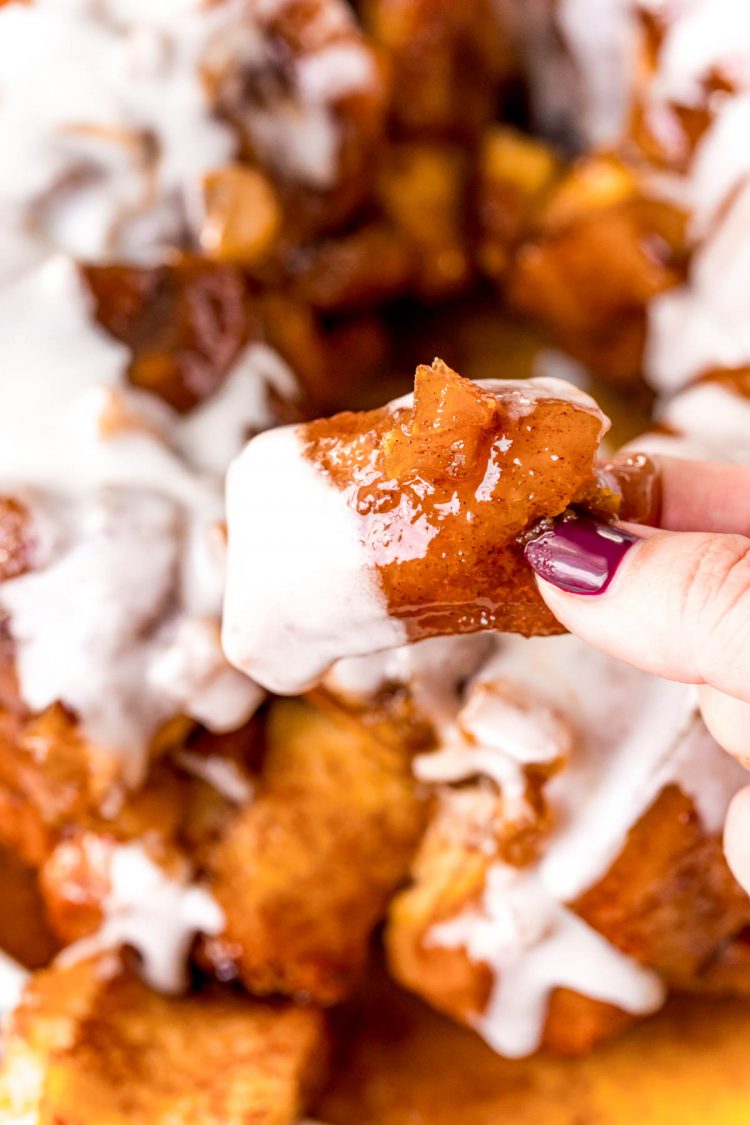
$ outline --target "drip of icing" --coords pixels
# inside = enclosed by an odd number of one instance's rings
[[[1,585],[0,610],[8,616],[23,698],[34,712],[60,700],[76,712],[88,737],[121,759],[125,781],[139,782],[149,741],[160,724],[179,710],[217,730],[234,729],[245,721],[261,701],[260,689],[228,666],[221,652],[218,623],[224,584],[225,546],[219,527],[223,517],[221,467],[243,444],[246,429],[264,425],[266,379],[274,379],[278,389],[289,371],[270,349],[247,350],[217,396],[184,418],[128,386],[124,374],[128,353],[95,326],[77,271],[69,260],[58,257],[0,289],[0,364],[5,374],[0,384],[0,489],[19,496],[30,510],[37,545],[34,570]]]
[[[263,434],[252,441],[230,467],[227,482],[227,517],[229,529],[229,557],[223,631],[224,651],[234,665],[268,689],[283,694],[296,694],[314,685],[337,658],[392,647],[406,640],[405,625],[388,614],[386,600],[366,555],[356,514],[348,507],[346,495],[329,482],[305,456],[303,431],[298,427],[282,427]]]
[[[417,756],[414,762],[414,773],[423,782],[450,783],[484,775],[495,782],[502,793],[504,816],[509,821],[522,817],[526,805],[526,783],[525,768],[529,765],[550,765],[568,757],[572,743],[572,731],[562,714],[530,695],[523,685],[514,680],[486,678],[482,670],[467,691],[463,704],[454,719],[447,721],[442,713],[437,728],[439,735],[439,750]]]
[[[474,1021],[476,1029],[495,1050],[512,1059],[531,1054],[538,1048],[550,993],[557,988],[566,988],[614,1005],[633,1014],[645,1014],[658,1010],[665,998],[665,988],[659,978],[617,950],[578,917],[550,899],[536,884],[536,877],[499,863],[489,871],[482,905],[432,929],[429,943],[446,948],[464,948],[472,959],[490,964],[500,977],[484,1013]]]
[[[185,987],[185,972],[190,948],[196,934],[216,935],[222,932],[225,922],[222,910],[207,890],[191,882],[187,869],[171,876],[154,862],[139,844],[118,845],[113,851],[110,867],[110,888],[102,903],[104,921],[98,932],[67,947],[58,957],[58,963],[65,965],[127,945],[136,949],[142,957],[144,978],[155,989],[168,993],[178,993]]]
[[[264,68],[272,62],[272,45],[262,22],[280,6],[232,0],[209,4],[194,0],[161,0],[133,5],[117,0],[37,0],[32,4],[7,4],[0,13],[0,241],[3,272],[13,272],[54,247],[86,260],[111,258],[153,261],[170,245],[183,242],[192,197],[204,174],[230,161],[237,149],[235,134],[215,113],[206,74],[247,67]],[[275,101],[244,106],[244,125],[261,157],[274,167],[317,188],[329,188],[336,177],[340,137],[331,104],[376,82],[373,58],[357,40],[320,47],[291,65],[291,92],[278,94]],[[350,31],[354,25],[342,5],[341,27]],[[45,74],[54,74],[55,82],[38,81]]]
[[[24,988],[30,976],[29,971],[10,956],[0,950],[0,1016],[5,1016],[13,1012],[20,1002]]]
[[[586,147],[605,145],[620,136],[626,120],[636,41],[633,0],[495,0],[503,29],[512,32],[530,78],[532,107],[536,125],[545,135]]]
[[[147,673],[147,683],[173,711],[189,714],[211,730],[232,730],[238,728],[261,703],[264,695],[260,688],[226,663],[221,652],[219,622],[211,619],[184,617],[161,647],[157,647]]]
[[[209,785],[228,801],[241,807],[248,805],[254,798],[254,786],[233,760],[213,754],[208,755],[182,751],[175,755],[176,763],[188,773]]]
[[[750,321],[747,296],[750,285],[750,249],[746,235],[750,225],[750,185],[740,192],[716,230],[700,247],[694,256],[688,284],[666,292],[653,300],[649,307],[649,331],[644,362],[650,381],[657,389],[667,392],[674,391],[712,367],[734,368],[750,363]],[[750,100],[748,106],[747,131],[750,136]],[[750,147],[748,153],[750,173]]]
[[[747,329],[747,295],[750,261],[745,235],[750,217],[750,189],[746,186],[750,170],[750,10],[743,0],[692,0],[677,7],[666,0],[641,0],[641,6],[665,18],[665,32],[658,59],[658,68],[645,93],[645,115],[656,135],[663,135],[668,148],[672,105],[707,108],[712,116],[685,175],[656,176],[653,189],[685,207],[691,215],[689,233],[696,250],[686,285],[658,296],[650,305],[645,367],[647,378],[659,390],[672,392],[711,367],[737,367],[750,361],[750,334]],[[716,72],[732,84],[733,92],[707,96],[705,83]]]
[[[523,782],[523,764],[569,758],[564,768],[548,781],[544,791],[555,822],[540,859],[530,868],[518,869],[499,862],[491,867],[482,902],[432,929],[431,944],[465,948],[470,956],[491,966],[497,978],[488,1006],[477,1021],[477,1028],[494,1048],[510,1056],[526,1054],[540,1043],[550,991],[565,986],[632,1012],[652,1012],[664,998],[659,978],[630,960],[575,916],[567,906],[604,876],[622,850],[629,831],[665,787],[674,783],[693,799],[708,832],[719,831],[731,798],[747,781],[743,769],[720,750],[698,718],[694,689],[641,673],[569,637],[543,639],[501,638],[465,693],[454,696],[455,718],[448,722],[444,706],[434,718],[441,750],[416,758],[417,775],[434,783],[447,783],[480,773],[495,779],[502,788],[506,815],[512,816]],[[518,694],[519,708],[513,709],[513,687]]]
[[[705,381],[692,385],[663,404],[657,412],[657,419],[669,428],[669,432],[650,432],[633,441],[629,448],[642,452],[702,460],[743,462],[750,459],[750,400],[728,385],[712,381]]]
[[[457,708],[458,690],[474,673],[494,648],[494,639],[488,634],[471,634],[430,638],[402,647],[338,661],[330,670],[324,682],[329,691],[350,703],[367,704],[384,688],[395,685],[408,686],[417,709],[437,726],[437,714],[444,715],[447,721],[451,721]]]
[[[230,459],[240,452],[248,438],[273,425],[275,420],[269,402],[269,392],[274,392],[286,400],[295,400],[299,391],[293,372],[277,353],[265,344],[255,342],[248,345],[219,389],[212,397],[189,413],[179,425],[178,443],[191,464],[206,472],[223,474]]]

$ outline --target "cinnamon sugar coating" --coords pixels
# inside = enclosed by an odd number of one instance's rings
[[[360,517],[360,532],[368,558],[377,569],[391,615],[404,621],[409,639],[490,629],[540,635],[563,631],[538,596],[533,576],[524,563],[520,538],[541,519],[558,517],[573,503],[612,513],[617,502],[612,492],[594,476],[594,459],[606,421],[591,400],[553,381],[505,382],[485,387],[469,382],[439,361],[418,367],[413,402],[360,414],[346,413],[305,426],[306,454],[337,488],[346,492],[350,506]]]

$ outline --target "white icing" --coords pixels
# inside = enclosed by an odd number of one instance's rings
[[[128,944],[141,954],[143,978],[158,991],[176,993],[184,989],[186,966],[191,946],[196,934],[216,935],[223,931],[225,922],[223,912],[216,901],[206,889],[191,882],[188,869],[170,875],[153,861],[140,844],[116,846],[112,855],[109,872],[110,887],[102,903],[104,920],[98,932],[67,947],[57,959],[63,966]]]
[[[211,730],[232,730],[238,728],[260,704],[264,696],[263,690],[227,664],[221,652],[219,622],[214,619],[184,617],[176,627],[173,633],[156,651],[147,670],[147,683],[168,706],[176,712],[189,714]]]
[[[455,713],[456,692],[475,672],[494,646],[494,638],[487,634],[471,634],[430,638],[394,649],[338,661],[329,671],[324,682],[329,691],[350,703],[367,704],[384,688],[395,685],[407,686],[418,709],[436,725],[438,713],[450,721]]]
[[[158,0],[134,5],[117,0],[37,0],[32,4],[7,4],[0,11],[0,263],[6,276],[55,247],[87,260],[107,258],[154,260],[170,245],[184,243],[191,201],[204,174],[230,161],[238,148],[234,132],[216,114],[207,74],[273,66],[273,43],[262,22],[280,6],[243,0]],[[353,24],[343,5],[331,1],[336,20],[323,14],[310,30],[317,50],[296,60],[287,59],[289,88],[260,103],[247,98],[243,122],[262,158],[274,167],[318,188],[330,187],[338,173],[339,130],[332,108],[335,101],[376,81],[373,58],[356,36],[344,44],[326,42],[321,33],[351,32]]]
[[[579,119],[577,123],[587,144],[603,147],[619,137],[626,120],[630,99],[636,40],[636,30],[633,15],[633,0],[563,0],[559,5],[558,23],[565,43],[571,53],[581,84]]]
[[[201,754],[188,751],[181,751],[174,756],[177,764],[188,773],[202,780],[213,788],[228,801],[241,807],[250,803],[254,796],[254,787],[250,780],[233,760],[214,754]]]
[[[745,187],[733,203],[714,234],[703,243],[694,256],[688,284],[662,294],[649,305],[649,332],[644,363],[649,379],[656,388],[665,392],[674,391],[712,367],[732,368],[750,363],[750,246],[747,236],[750,225],[750,187]],[[746,125],[750,137],[750,112]]]
[[[745,462],[750,458],[750,400],[726,385],[709,381],[697,383],[671,398],[658,409],[656,418],[674,432],[649,432],[630,442],[630,448],[642,452],[700,460]]]
[[[431,929],[429,943],[446,948],[464,948],[473,960],[488,963],[499,976],[485,1012],[473,1024],[490,1046],[507,1057],[518,1058],[532,1053],[540,1046],[540,1034],[546,1019],[549,996],[554,989],[564,987],[639,1015],[656,1011],[665,1000],[666,990],[659,978],[620,952],[570,911],[549,900],[545,890],[537,885],[536,875],[525,875],[520,869],[498,864],[489,871],[482,905]]]
[[[299,60],[296,67],[297,87],[292,98],[278,100],[268,111],[256,106],[247,121],[254,145],[265,160],[287,174],[320,189],[330,187],[333,180],[340,139],[330,108],[331,103],[358,91],[372,87],[378,80],[373,57],[358,43],[332,43],[311,56]]]
[[[269,392],[274,392],[287,401],[294,401],[298,395],[298,386],[293,372],[277,353],[265,344],[255,342],[248,345],[237,360],[232,370],[216,393],[186,416],[179,426],[178,443],[191,464],[204,471],[223,475],[229,461],[241,450],[248,438],[273,425],[275,420],[269,399]]]
[[[482,670],[468,689],[457,715],[449,722],[442,711],[436,725],[439,735],[439,750],[418,756],[414,762],[414,773],[421,781],[436,783],[457,782],[477,776],[485,776],[494,780],[502,793],[504,816],[509,821],[520,818],[525,811],[526,784],[525,767],[534,764],[548,765],[567,758],[571,750],[572,736],[570,725],[559,711],[529,694],[522,684],[510,678],[498,679]],[[435,723],[435,711],[430,715]]]
[[[34,712],[60,700],[76,712],[89,738],[122,760],[123,779],[134,784],[141,778],[148,742],[162,722],[180,710],[217,731],[241,726],[260,702],[261,690],[227,664],[221,652],[218,622],[224,585],[225,545],[219,525],[223,517],[221,469],[241,446],[247,430],[267,424],[266,387],[270,380],[283,392],[289,369],[265,346],[248,349],[215,397],[184,418],[128,386],[124,373],[128,354],[95,326],[76,268],[66,259],[56,258],[0,289],[0,490],[20,497],[29,507],[39,548],[34,570],[0,587],[0,610],[9,616],[23,698]]]
[[[670,400],[659,412],[659,419],[690,441],[703,459],[720,460],[743,460],[750,457],[750,400],[723,384],[707,382],[690,387]]]
[[[701,106],[705,100],[704,79],[717,68],[724,77],[741,86],[747,84],[750,73],[750,11],[743,0],[682,0],[681,4],[672,0],[639,0],[640,7],[662,17],[666,24],[666,33],[659,54],[658,72],[650,90],[650,96],[688,106]]]
[[[360,538],[358,517],[348,505],[346,495],[329,482],[305,456],[302,430],[294,426],[276,429],[255,437],[230,467],[227,482],[227,517],[229,529],[229,550],[223,633],[224,652],[234,665],[268,689],[284,694],[295,694],[312,686],[336,659],[391,647],[406,641],[405,625],[388,615],[386,600]]]
[[[495,0],[503,29],[515,38],[530,81],[533,116],[538,130],[554,139],[571,140],[584,147],[607,144],[619,136],[625,123],[629,99],[635,43],[634,0]]]
[[[673,105],[709,109],[712,118],[699,143],[685,175],[657,175],[652,186],[656,192],[684,206],[690,214],[689,236],[695,251],[686,284],[657,297],[650,305],[645,367],[647,378],[657,390],[672,392],[712,367],[738,366],[750,361],[747,294],[750,277],[750,257],[746,235],[750,218],[750,189],[746,186],[750,170],[750,9],[744,0],[688,0],[680,5],[663,0],[642,0],[641,5],[664,17],[666,28],[656,71],[643,95],[645,118],[669,155],[679,156],[673,138],[682,132],[673,119]],[[733,93],[706,94],[705,82],[715,71],[734,85]]]
[[[23,966],[7,954],[0,950],[0,1015],[5,1016],[13,1012],[20,1002],[24,988],[30,977],[29,971]]]
[[[564,986],[632,1012],[650,1012],[662,1002],[664,991],[659,979],[616,950],[566,908],[605,875],[622,850],[629,831],[667,785],[676,784],[693,799],[707,831],[719,831],[732,796],[746,783],[745,771],[716,745],[698,717],[694,689],[655,678],[596,652],[572,636],[542,639],[502,638],[465,693],[455,693],[453,723],[447,721],[442,707],[435,720],[441,748],[415,760],[419,778],[443,784],[481,774],[494,780],[502,790],[504,815],[512,820],[523,797],[523,765],[561,760],[565,765],[544,787],[554,823],[538,862],[524,869],[493,863],[481,903],[433,928],[428,938],[433,944],[465,948],[472,958],[492,966],[496,981],[488,1006],[477,1020],[477,1028],[492,1046],[511,1057],[528,1053],[539,1046],[551,990]]]

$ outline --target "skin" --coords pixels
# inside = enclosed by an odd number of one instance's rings
[[[604,652],[664,678],[697,685],[703,717],[712,734],[725,749],[750,769],[750,466],[692,462],[659,457],[662,498],[659,528],[626,525],[640,537],[624,556],[605,592],[592,596],[568,593],[537,577],[540,593],[556,617],[571,631]],[[727,816],[724,841],[727,859],[738,881],[750,892],[750,786],[736,796]]]

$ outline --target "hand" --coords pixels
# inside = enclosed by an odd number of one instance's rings
[[[525,557],[537,576],[541,595],[558,619],[571,631],[599,649],[644,670],[672,680],[698,685],[700,706],[706,724],[720,745],[750,769],[750,466],[693,462],[661,457],[657,462],[661,483],[660,529],[627,524],[612,526],[584,519],[562,522],[528,542]],[[727,859],[738,881],[750,892],[750,786],[735,797],[727,817],[724,842]]]

